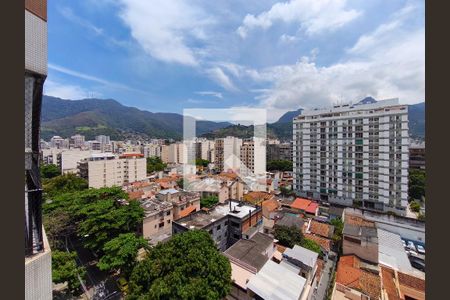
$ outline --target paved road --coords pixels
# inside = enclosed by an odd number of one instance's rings
[[[319,282],[316,281],[313,285],[311,289],[311,291],[309,295],[308,300],[322,300],[326,299],[326,295],[331,275],[330,269],[332,269],[334,265],[334,261],[330,259],[328,259],[324,266],[322,273],[322,275]],[[317,290],[315,289],[317,286]]]
[[[89,298],[93,300],[115,300],[122,299],[121,293],[118,287],[115,282],[115,279],[106,272],[100,270],[96,267],[95,263],[97,259],[92,253],[92,252],[82,247],[79,243],[73,242],[69,238],[69,247],[77,252],[78,256],[78,260],[86,269],[86,281],[85,283],[88,290]]]

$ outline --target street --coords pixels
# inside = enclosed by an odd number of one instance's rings
[[[315,280],[312,286],[312,287],[308,296],[308,300],[324,300],[326,296],[329,283],[332,272],[328,271],[331,269],[333,272],[334,268],[334,261],[330,259],[328,259],[325,264],[320,279],[319,283]]]

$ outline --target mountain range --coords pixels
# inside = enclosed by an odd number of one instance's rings
[[[66,100],[49,96],[43,96],[41,119],[41,138],[48,140],[54,135],[58,135],[66,138],[78,133],[84,135],[89,140],[100,134],[108,135],[114,140],[118,140],[134,138],[154,138],[181,139],[183,134],[183,116],[175,113],[154,113],[131,107],[124,106],[117,101],[112,99],[98,99]],[[206,121],[201,120],[196,122],[196,130],[198,135],[231,125],[231,123]]]
[[[183,132],[183,115],[174,113],[154,113],[123,105],[112,99],[98,99],[66,100],[44,95],[42,107],[41,137],[46,140],[55,135],[69,137],[78,133],[84,135],[89,140],[100,134],[109,135],[112,140],[162,138],[181,140]],[[216,122],[200,120],[196,122],[196,128],[197,136],[212,138],[224,137],[230,135],[243,138],[247,138],[253,136],[253,126],[235,125],[228,122]],[[267,124],[267,135],[271,138],[278,138],[282,140],[290,140],[292,136],[292,119],[302,113],[302,108],[294,111],[289,111],[282,115],[277,122]],[[408,106],[410,136],[423,139],[425,135],[425,104],[424,102]],[[375,101],[373,98],[368,100]]]

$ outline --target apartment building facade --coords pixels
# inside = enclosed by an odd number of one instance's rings
[[[264,142],[260,139],[252,139],[254,140],[244,141],[240,149],[240,172],[245,176],[256,174],[258,175],[266,173],[266,162],[265,147]]]
[[[47,36],[47,0],[25,0],[24,18],[25,22],[25,39],[24,100],[25,115],[24,120],[24,152],[25,166],[24,171],[25,175],[24,190],[24,251],[25,257],[24,261],[25,277],[24,295],[26,300],[38,299],[47,300],[52,299],[52,285],[51,250],[46,237],[42,222],[42,188],[39,169],[40,159],[40,125],[43,87],[47,74],[47,53],[48,49]]]
[[[400,105],[397,98],[380,101],[360,102],[353,105],[346,104],[327,109],[305,111],[293,120],[293,180],[294,190],[301,196],[348,206],[357,205],[378,211],[392,211],[401,215],[406,214],[408,181],[408,110],[407,105]]]
[[[290,143],[279,143],[277,144],[269,144],[268,143],[266,153],[267,151],[267,161],[281,160],[285,160],[292,161],[293,157],[293,145]]]
[[[78,163],[78,171],[80,176],[88,181],[89,187],[98,188],[104,187],[121,186],[124,184],[142,180],[146,178],[146,160],[142,154],[125,154],[118,157],[111,153],[100,153],[96,154],[92,154],[90,158],[84,160]]]
[[[219,172],[226,171],[237,171],[241,168],[240,159],[240,152],[242,144],[242,139],[237,138],[228,136],[230,137],[216,139],[214,147],[215,160],[214,161],[216,168]]]

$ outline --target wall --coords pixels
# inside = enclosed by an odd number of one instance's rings
[[[366,241],[362,240],[360,245],[359,244],[346,240],[344,235],[342,247],[343,251],[343,255],[348,255],[353,254],[363,259],[374,263],[378,263],[378,240],[377,238],[370,241]],[[362,238],[356,238],[360,240]],[[356,237],[351,237],[354,238]]]
[[[159,214],[156,214],[152,216],[145,217],[143,221],[143,237],[147,239],[153,236],[161,234],[168,233],[167,234],[172,232],[172,228],[173,216],[172,209],[163,212],[162,221]],[[160,228],[158,224],[164,222],[164,226]],[[166,214],[169,212],[169,215]]]
[[[29,257],[25,257],[25,300],[52,300],[52,281],[51,258],[51,251],[48,244],[47,238],[43,232],[44,251]]]

